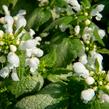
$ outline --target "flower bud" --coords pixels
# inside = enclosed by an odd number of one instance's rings
[[[11,52],[16,52],[17,49],[15,45],[10,45],[10,48]]]
[[[74,29],[75,33],[75,35],[78,35],[80,31],[80,26],[78,25],[76,25]]]
[[[88,85],[92,85],[95,81],[93,77],[87,77],[85,80]]]
[[[85,22],[85,25],[90,25],[91,22],[88,18]]]

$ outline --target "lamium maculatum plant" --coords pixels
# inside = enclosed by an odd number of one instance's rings
[[[5,0],[1,0],[0,7],[1,5],[0,12],[0,109],[109,109],[109,71],[108,60],[109,55],[108,44],[108,21],[109,20],[105,21],[107,12],[104,11],[107,9],[106,1],[82,0],[36,0],[30,1],[22,0],[9,0],[8,2]],[[105,24],[107,21],[107,25]]]

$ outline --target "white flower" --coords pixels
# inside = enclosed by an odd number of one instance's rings
[[[78,25],[76,25],[74,29],[75,33],[75,35],[78,35],[80,31],[80,26]]]
[[[14,68],[13,70],[12,68],[12,72],[11,76],[13,81],[19,81],[19,78],[16,71],[16,68]]]
[[[17,30],[22,27],[25,27],[27,23],[26,18],[25,20],[24,16],[18,16],[18,19],[16,21],[16,26]]]
[[[87,59],[87,55],[86,54],[82,54],[84,55],[80,56],[79,61],[83,64],[87,64],[88,60]]]
[[[102,64],[103,56],[101,54],[97,53],[95,57],[97,60],[99,64],[99,70],[102,70],[103,69]]]
[[[34,48],[30,49],[26,49],[26,55],[27,57],[31,57],[33,55],[37,57],[42,57],[43,55],[43,51],[41,49],[37,48]]]
[[[2,38],[4,34],[4,33],[1,29],[0,31],[0,38]]]
[[[102,15],[100,13],[102,10],[103,12],[104,6],[105,5],[101,4],[99,5],[94,9],[91,11],[91,16],[95,16],[96,20],[100,21],[102,17]]]
[[[100,5],[97,5],[96,9],[98,12],[102,12],[104,8],[104,5],[102,4],[98,4]]]
[[[44,53],[42,52],[44,51],[38,48],[34,48],[33,51],[33,53],[31,53],[37,57],[42,57]]]
[[[19,58],[15,53],[11,52],[10,52],[7,57],[9,64],[10,64],[14,67],[18,67],[19,65]]]
[[[87,77],[85,80],[88,85],[92,85],[95,81],[93,77]]]
[[[26,41],[22,41],[20,45],[20,49],[24,50],[29,49],[35,48],[37,45],[40,45],[41,38],[39,37],[34,38],[36,39],[31,39]]]
[[[22,16],[26,15],[26,10],[19,10],[18,14],[15,16]]]
[[[37,69],[39,64],[39,59],[35,57],[30,58],[26,59],[26,66],[27,64],[30,68],[30,70],[33,74]]]
[[[105,31],[101,29],[100,30],[99,28],[98,33],[101,39],[103,39],[103,38],[105,35]]]
[[[92,36],[92,28],[88,27],[85,27],[84,30],[82,37],[83,41],[86,42],[90,40]]]
[[[92,51],[90,52],[91,56],[92,59],[94,63],[96,59],[97,59],[99,66],[99,70],[100,72],[103,68],[102,64],[103,56],[100,54],[94,51]]]
[[[4,27],[7,33],[13,33],[13,25],[14,21],[12,16],[8,16],[8,15],[4,17],[6,24],[5,23]]]
[[[6,78],[9,74],[10,72],[8,67],[5,67],[0,70],[0,75],[2,78]]]
[[[9,11],[7,6],[5,5],[2,6],[2,7],[5,13],[5,15],[10,15],[10,11]]]
[[[10,51],[12,52],[16,52],[17,49],[15,45],[10,45]]]
[[[81,93],[81,99],[84,100],[84,103],[87,103],[92,100],[95,94],[94,90],[92,89],[85,89],[87,90],[83,90]]]
[[[24,41],[20,44],[20,48],[23,50],[34,48],[36,45],[36,43],[35,39],[29,39],[31,40]]]
[[[41,37],[36,37],[35,40],[39,42],[40,41],[42,40]]]
[[[107,102],[105,103],[109,103],[109,95],[103,92],[101,92],[100,95],[100,99],[102,103]]]
[[[76,12],[77,10],[77,12],[81,10],[80,4],[79,4],[77,0],[67,0],[67,4],[68,2]]]
[[[77,75],[84,77],[82,78],[87,78],[89,76],[89,72],[82,63],[78,62],[74,63],[73,67],[74,71]]]

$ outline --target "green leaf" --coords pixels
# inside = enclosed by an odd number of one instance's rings
[[[89,0],[82,0],[82,4],[84,7],[85,8],[90,8],[91,6],[91,4]]]
[[[108,54],[109,56],[109,50],[105,48],[101,49],[98,49],[97,52],[104,54]]]
[[[75,59],[79,56],[84,52],[82,43],[81,42],[79,39],[73,39],[67,38],[63,38],[63,40],[58,44],[54,44],[53,47],[52,47],[50,52],[41,59],[41,62],[45,64],[45,66],[48,66],[53,67],[51,66],[60,67],[65,67],[69,64]]]
[[[17,69],[18,75],[21,80],[24,75],[25,74],[27,74],[25,67],[25,57],[26,59],[25,54],[26,53],[22,52],[19,54],[20,62],[20,64],[18,68]]]
[[[109,109],[109,103],[100,103],[100,101],[99,100],[95,100],[91,105],[91,108],[89,109]]]
[[[21,79],[20,81],[16,82],[15,81],[11,82],[12,83],[7,86],[8,90],[10,90],[12,94],[13,94],[17,97],[23,94],[28,93],[34,91],[39,91],[43,85],[44,81],[41,75],[37,75],[31,76],[28,75],[28,76]]]
[[[52,29],[57,25],[61,25],[62,24],[67,25],[73,21],[73,17],[71,16],[65,16],[63,17],[62,17],[54,21],[49,25],[45,28],[44,32],[48,31]]]
[[[57,74],[49,74],[47,77],[48,80],[52,82],[57,82],[64,81],[68,81],[68,78],[72,76],[72,71],[71,73],[65,74],[59,74],[61,75]],[[52,73],[52,72],[51,71],[51,73]]]
[[[58,7],[63,7],[67,5],[67,2],[64,0],[55,0],[55,5]]]
[[[23,35],[22,35],[21,39],[24,41],[31,39],[31,37],[29,33],[27,32]]]
[[[28,26],[27,24],[28,28],[32,28],[33,27],[37,30],[40,26],[46,22],[51,18],[51,14],[49,10],[41,8],[36,8],[31,14],[29,18],[28,19]]]
[[[44,88],[41,92],[35,95],[29,96],[22,99],[15,105],[16,109],[63,109],[67,108],[65,106],[67,102],[63,101],[63,97],[65,100],[66,93],[65,86],[66,85],[57,83],[55,84],[50,84]]]

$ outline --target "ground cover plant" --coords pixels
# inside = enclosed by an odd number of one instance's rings
[[[109,107],[109,43],[109,29],[108,8],[109,0],[30,0],[1,0],[0,3],[0,109],[108,109]]]

